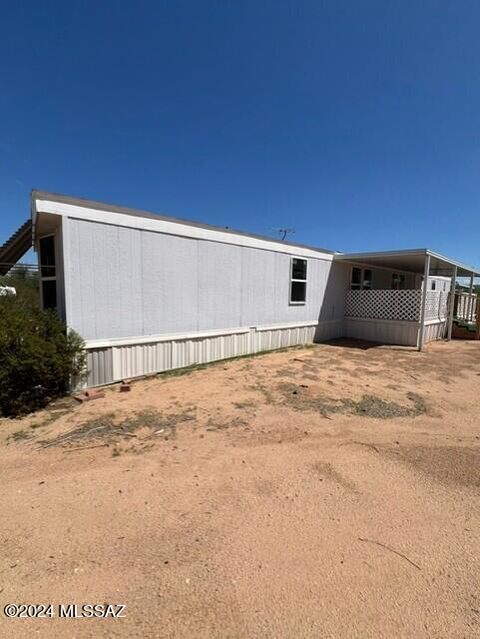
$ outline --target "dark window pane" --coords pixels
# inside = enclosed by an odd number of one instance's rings
[[[405,276],[402,274],[393,273],[392,278],[392,289],[399,290],[404,289],[405,287]]]
[[[298,282],[292,281],[291,286],[291,302],[305,302],[306,298],[306,282]]]
[[[292,279],[296,279],[305,280],[307,279],[307,261],[302,259],[294,258],[292,260]]]
[[[360,287],[361,281],[361,269],[359,268],[353,268],[352,271],[352,275],[351,280],[352,288],[353,290],[354,286],[354,285],[358,285],[359,288]],[[357,287],[358,286],[355,286],[356,289]]]
[[[364,270],[363,285],[363,289],[368,290],[372,289],[372,272],[369,268]]]
[[[55,276],[55,245],[53,236],[51,236],[40,239],[40,257],[41,273],[42,277],[46,277]]]
[[[56,280],[43,280],[42,283],[43,309],[55,309],[57,305],[56,292]]]

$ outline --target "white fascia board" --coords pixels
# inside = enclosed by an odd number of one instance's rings
[[[34,248],[36,252],[36,227],[37,223],[38,213],[36,205],[36,201],[33,197],[31,200],[31,208],[32,230],[32,244]]]
[[[343,260],[352,260],[358,258],[364,258],[387,257],[391,257],[411,255],[427,255],[427,249],[399,249],[401,250],[386,251],[347,253],[337,252],[334,259]]]
[[[255,327],[257,332],[261,332],[277,330],[290,329],[300,328],[307,327],[316,326],[320,323],[317,319],[312,321],[304,321],[296,322],[281,324],[276,324],[272,325]]]
[[[130,215],[118,212],[105,211],[67,203],[36,199],[35,204],[36,211],[55,214],[72,218],[112,225],[156,232],[170,235],[210,241],[239,246],[261,249],[298,256],[313,258],[326,261],[332,261],[334,255],[296,246],[285,245],[279,242],[264,240],[257,238],[214,230],[166,220]]]

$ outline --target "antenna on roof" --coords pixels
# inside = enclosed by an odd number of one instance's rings
[[[285,240],[289,234],[291,235],[295,234],[295,229],[293,228],[282,228],[272,227],[272,230],[276,231],[280,236],[281,241]]]

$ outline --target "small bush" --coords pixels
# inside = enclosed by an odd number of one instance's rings
[[[43,311],[34,305],[14,296],[5,296],[0,298],[0,416],[15,416],[27,413],[44,406],[54,398],[64,395],[68,390],[71,378],[81,378],[84,373],[86,360],[84,350],[84,341],[73,331],[67,331],[64,323],[54,311]]]
[[[38,272],[19,264],[14,267],[8,274],[0,277],[0,286],[7,286],[15,288],[17,298],[21,300],[26,304],[37,307],[40,307],[40,297]]]

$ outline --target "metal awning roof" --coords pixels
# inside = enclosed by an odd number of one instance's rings
[[[453,268],[457,266],[457,277],[469,277],[473,274],[475,276],[480,276],[480,269],[473,266],[466,265],[456,260],[444,256],[429,249],[425,248],[421,249],[401,250],[378,252],[346,253],[340,253],[335,255],[334,260],[360,264],[375,267],[410,272],[418,274],[423,274],[425,266],[425,257],[430,254],[430,274],[433,275],[452,277],[453,273]]]
[[[29,218],[0,248],[0,275],[5,275],[32,246],[32,223]]]

